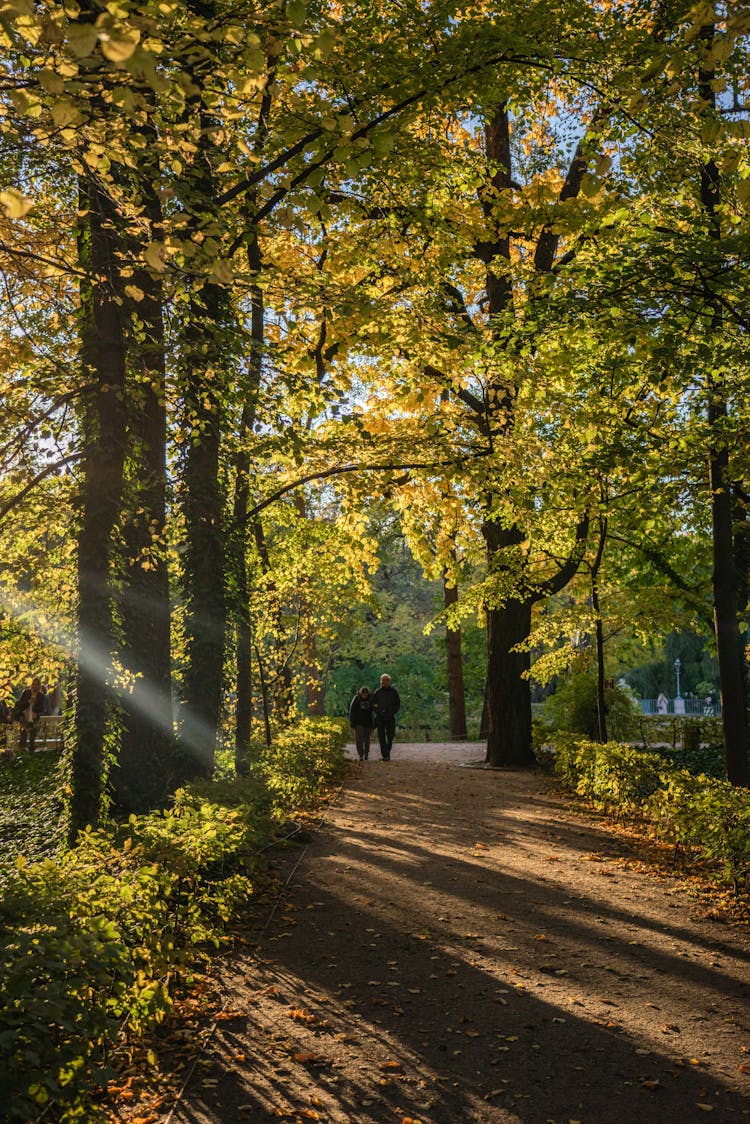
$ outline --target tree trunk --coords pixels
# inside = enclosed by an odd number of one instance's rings
[[[528,650],[514,650],[527,641],[531,628],[532,598],[509,597],[500,606],[486,605],[488,666],[487,671],[487,706],[488,728],[486,761],[494,766],[527,766],[535,763],[532,747],[531,696],[529,679],[530,657]],[[493,522],[485,522],[482,529],[486,544],[489,573],[500,573],[505,565],[502,553],[520,544],[520,534],[516,528],[504,528]]]
[[[528,651],[512,651],[513,643],[522,644],[527,640],[531,625],[531,602],[510,599],[502,607],[486,610],[488,647],[487,692],[488,727],[486,761],[493,766],[529,766],[535,763],[532,747],[531,697],[529,680],[526,674],[530,667],[530,657]]]
[[[601,613],[599,594],[599,575],[606,545],[607,533],[607,519],[600,516],[599,525],[599,542],[596,556],[591,568],[591,591],[592,607],[595,619],[596,652],[597,658],[597,715],[598,741],[603,744],[607,742],[608,738],[606,716],[606,691],[603,623]],[[607,496],[603,494],[603,503]]]
[[[129,311],[139,324],[138,337],[130,340],[128,370],[132,390],[129,413],[130,441],[130,517],[122,531],[128,560],[119,602],[123,637],[123,665],[136,680],[122,696],[123,725],[121,750],[111,776],[114,804],[121,813],[144,813],[162,805],[173,787],[176,749],[171,684],[170,599],[166,544],[166,379],[162,284],[143,266],[134,272],[133,283],[145,295]],[[142,183],[146,209],[154,231],[159,230],[162,215],[156,191],[159,168],[146,165]]]
[[[713,448],[710,455],[710,478],[713,545],[713,600],[727,777],[732,784],[750,787],[750,770],[748,766],[748,730],[744,643],[740,632],[737,593],[738,584],[735,569],[731,495],[728,481],[729,459],[725,448]],[[713,433],[718,429],[720,420],[727,415],[723,405],[713,402],[709,407],[709,423]]]
[[[99,821],[103,788],[105,735],[111,706],[110,677],[114,640],[111,573],[112,533],[120,514],[126,430],[125,391],[125,344],[121,318],[122,288],[117,259],[117,216],[111,201],[92,183],[81,183],[82,230],[79,239],[79,259],[87,278],[81,285],[81,353],[85,382],[91,388],[86,397],[81,427],[84,453],[77,569],[78,611],[78,662],[76,680],[76,736],[72,756],[72,791],[70,813],[70,836],[73,841],[80,830]]]
[[[232,609],[236,628],[235,662],[236,668],[235,763],[237,775],[245,775],[249,772],[253,708],[252,685],[252,625],[250,611],[250,585],[247,561],[247,516],[249,500],[250,457],[245,444],[251,435],[256,415],[262,370],[265,324],[265,309],[263,291],[259,286],[253,286],[251,292],[251,336],[252,346],[249,378],[240,423],[240,448],[235,461],[235,488],[233,510],[232,552],[234,565],[234,600]],[[248,254],[250,267],[257,275],[262,265],[257,239],[253,239]]]
[[[226,624],[224,498],[219,472],[224,410],[224,363],[220,341],[228,320],[227,293],[214,283],[205,283],[200,292],[201,302],[192,301],[184,340],[187,365],[184,389],[186,420],[189,433],[182,474],[185,539],[183,575],[187,613],[185,627],[187,663],[183,682],[179,761],[179,780],[184,781],[197,777],[210,777],[213,772],[222,696]]]
[[[709,469],[713,547],[713,569],[712,573],[714,614],[727,777],[735,785],[749,786],[747,690],[744,645],[740,630],[738,596],[739,582],[734,562],[735,550],[732,521],[732,498],[730,461],[724,433],[728,411],[722,375],[709,371],[707,378],[707,416],[710,434]],[[700,187],[701,203],[709,221],[710,236],[718,243],[720,236],[721,181],[718,166],[712,158],[702,165]],[[714,112],[716,105],[714,69],[701,69],[699,75],[700,94],[707,108]],[[710,331],[714,336],[721,331],[723,320],[722,304],[715,299]],[[702,27],[700,39],[708,52],[713,45],[716,30],[713,22]]]
[[[461,630],[446,627],[446,636],[447,675],[450,735],[452,739],[466,738],[467,731]],[[444,595],[444,603],[446,610],[458,602],[457,585],[449,585],[444,573],[443,581]]]

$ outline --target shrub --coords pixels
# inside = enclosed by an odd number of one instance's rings
[[[555,738],[555,770],[562,779],[579,794],[610,810],[617,811],[631,811],[641,808],[645,801],[659,786],[664,763],[657,754],[614,742],[602,744],[571,736]]]
[[[169,1007],[174,976],[220,943],[226,927],[252,892],[252,876],[261,846],[272,836],[271,811],[288,813],[301,804],[307,807],[341,769],[348,727],[344,721],[304,719],[263,754],[255,776],[246,781],[197,784],[179,792],[170,811],[132,818],[126,823],[85,833],[75,849],[33,865],[21,861],[0,904],[0,984],[3,1008],[0,1012],[0,1119],[15,1123],[35,1120],[90,1121],[96,1118],[91,1102],[93,1091],[109,1079],[112,1050],[124,1026],[138,1034],[159,1021]]]
[[[593,739],[598,735],[597,684],[595,676],[582,672],[576,672],[545,702],[544,721],[552,730],[578,733]],[[636,731],[640,711],[629,692],[618,686],[605,690],[606,721],[609,733],[620,738],[630,737]]]
[[[726,781],[702,775],[695,776],[684,770],[679,770],[664,779],[664,784],[653,796],[650,803],[650,813],[660,835],[685,852],[704,861],[719,881],[731,884],[735,890],[748,883],[750,875],[750,791],[732,786]]]
[[[565,784],[600,807],[613,811],[631,812],[637,810],[647,815],[657,836],[672,843],[688,857],[701,860],[720,883],[731,885],[736,890],[750,883],[750,792],[720,779],[673,768],[665,755],[614,743],[603,745],[572,735],[558,735],[550,746],[555,771]]]
[[[339,718],[320,717],[316,718],[303,718],[288,728],[276,734],[270,747],[262,747],[254,767],[262,777],[271,797],[275,813],[281,816],[297,808],[309,807],[315,800],[319,790],[342,774],[344,759],[344,750],[349,734],[348,720]]]

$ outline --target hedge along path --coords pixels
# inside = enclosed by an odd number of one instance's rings
[[[678,879],[659,876],[599,823],[568,807],[547,778],[523,771],[459,768],[480,750],[477,746],[395,746],[392,762],[353,763],[346,787],[312,837],[285,890],[285,901],[266,925],[258,949],[225,965],[223,1010],[201,1049],[188,1084],[152,1118],[176,1124],[243,1121],[482,1122],[629,1124],[750,1119],[750,938],[745,927],[713,918]]]

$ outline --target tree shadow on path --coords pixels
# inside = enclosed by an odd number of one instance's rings
[[[644,1124],[712,1119],[729,1122],[750,1119],[749,1079],[739,1071],[747,1036],[748,944],[727,927],[702,926],[690,916],[690,902],[647,874],[616,865],[621,849],[606,833],[567,813],[546,792],[544,780],[523,774],[466,773],[446,766],[405,765],[360,770],[304,854],[260,944],[260,953],[238,958],[224,980],[226,1004],[169,1119],[190,1123],[279,1120],[477,1122]]]

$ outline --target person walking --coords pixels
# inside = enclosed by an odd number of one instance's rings
[[[16,703],[12,713],[13,720],[20,722],[22,728],[20,745],[25,748],[27,741],[30,753],[35,751],[35,738],[40,717],[46,714],[46,696],[43,690],[40,678],[34,677],[31,682],[31,686],[25,689]]]
[[[401,704],[399,693],[391,683],[391,678],[387,673],[380,676],[380,685],[372,695],[381,754],[383,761],[389,761],[395,733],[395,718]]]
[[[370,742],[374,715],[372,697],[368,688],[364,685],[357,692],[352,699],[349,710],[349,720],[353,730],[359,760],[367,760],[369,756]]]

